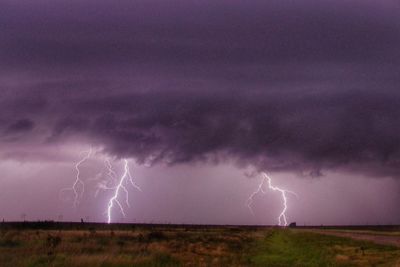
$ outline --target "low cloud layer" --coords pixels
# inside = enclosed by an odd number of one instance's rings
[[[230,158],[241,164],[252,164],[261,169],[302,172],[314,176],[321,175],[324,169],[340,168],[374,176],[398,176],[400,169],[400,92],[398,87],[400,83],[400,7],[396,1],[297,1],[272,1],[268,4],[244,1],[225,2],[163,1],[114,2],[96,1],[17,3],[13,1],[2,1],[0,5],[0,84],[2,95],[0,99],[0,140],[4,155],[21,146],[32,148],[71,141],[85,142],[103,147],[106,152],[118,157],[133,157],[142,162],[189,163],[199,161],[217,162]]]

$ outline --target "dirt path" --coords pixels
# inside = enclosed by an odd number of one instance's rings
[[[302,230],[304,231],[308,231],[321,234],[332,235],[342,237],[346,237],[354,239],[359,240],[371,241],[378,244],[389,245],[393,245],[399,247],[400,247],[400,237],[398,236],[381,235],[377,234],[369,233],[345,232],[343,231],[327,230],[312,229],[308,230]]]

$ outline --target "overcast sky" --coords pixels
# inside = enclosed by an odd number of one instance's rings
[[[142,222],[252,224],[275,224],[282,207],[281,195],[275,191],[257,195],[253,200],[253,216],[245,202],[261,181],[260,172],[267,171],[273,179],[273,184],[297,193],[297,197],[289,194],[287,215],[290,221],[309,224],[400,223],[400,24],[400,3],[396,1],[345,0],[213,1],[163,1],[159,0],[133,1],[60,1],[14,1],[0,0],[0,215],[7,220],[18,220],[24,212],[28,219],[49,219],[78,220],[82,218],[98,221],[106,221],[107,202],[115,191],[99,189],[113,184],[103,161],[110,160],[118,179],[124,173],[124,159],[128,159],[131,173],[141,192],[127,183],[131,206],[126,206],[123,193],[119,198],[125,209],[126,219],[115,205],[112,212],[113,221]],[[77,206],[73,208],[73,190],[61,190],[73,186],[76,174],[75,166],[91,147],[93,154],[78,167],[86,188]]]

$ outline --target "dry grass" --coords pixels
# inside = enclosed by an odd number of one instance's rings
[[[36,230],[7,228],[0,231],[0,266],[27,266],[31,267],[48,266],[92,266],[96,267],[127,266],[364,266],[395,266],[399,263],[400,251],[395,248],[341,238],[326,236],[310,233],[301,233],[289,230],[265,228],[260,229],[232,227],[214,227],[196,228],[152,226],[142,226],[128,229],[114,230],[108,230],[100,227],[76,230]]]
[[[185,266],[207,266],[214,263],[233,266],[237,263],[239,267],[242,263],[242,255],[238,252],[246,242],[251,242],[251,234],[247,231],[233,233],[228,230],[218,229],[187,230],[183,228],[165,229],[144,229],[114,231],[106,230],[69,230],[65,231],[43,230],[34,231],[30,230],[9,230],[2,233],[0,237],[0,266],[133,266],[180,266],[183,262]],[[59,244],[53,244],[51,240],[56,239],[61,240]]]

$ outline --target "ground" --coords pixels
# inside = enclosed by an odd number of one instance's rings
[[[336,230],[314,229],[287,229],[272,227],[197,226],[161,225],[112,225],[94,224],[18,223],[11,224],[3,223],[0,227],[0,266],[72,266],[117,266],[121,267],[126,266],[319,266],[400,266],[400,248],[393,245],[383,245],[368,241],[356,240],[341,236],[332,236]],[[341,229],[340,232],[370,235],[400,237],[398,231],[366,231]]]

